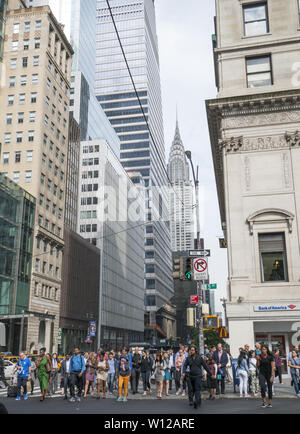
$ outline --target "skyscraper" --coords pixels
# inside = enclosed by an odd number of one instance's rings
[[[193,248],[194,229],[193,226],[193,210],[192,206],[193,200],[193,188],[189,176],[189,165],[186,157],[183,143],[180,134],[178,120],[177,118],[176,123],[175,135],[169,157],[168,170],[169,178],[171,182],[171,187],[169,191],[170,217],[170,227],[172,251],[187,251]]]
[[[152,134],[150,134],[132,84],[122,53],[106,1],[99,0],[97,5],[96,67],[95,92],[97,97],[121,141],[121,160],[123,167],[129,171],[140,172],[144,179],[146,190],[146,218],[149,222],[145,229],[145,243],[146,247],[145,258],[145,285],[146,327],[149,331],[148,336],[165,336],[156,325],[156,314],[173,296],[172,262],[170,241],[167,181],[166,170],[159,63],[158,46],[155,17],[155,8],[153,0],[126,1],[122,0],[110,0],[110,4],[134,81]]]
[[[36,7],[44,5],[48,5],[51,9],[58,22],[63,25],[64,31],[74,50],[74,55],[72,61],[71,93],[70,110],[81,129],[81,141],[87,140],[104,139],[108,141],[115,153],[119,156],[120,148],[120,142],[115,132],[97,101],[94,92],[94,86],[95,76],[94,71],[96,47],[95,28],[96,30],[96,15],[95,15],[97,0],[26,0],[27,7]]]

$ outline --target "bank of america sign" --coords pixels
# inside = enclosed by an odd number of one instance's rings
[[[254,311],[257,312],[279,311],[299,311],[300,309],[300,303],[296,304],[290,303],[292,304],[267,304],[255,305],[254,307]]]

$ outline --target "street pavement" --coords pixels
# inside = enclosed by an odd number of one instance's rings
[[[94,396],[88,395],[87,399],[82,398],[80,403],[71,403],[64,400],[60,392],[50,397],[44,402],[38,401],[41,396],[37,381],[35,388],[34,394],[30,395],[27,401],[16,402],[14,398],[7,398],[7,393],[6,389],[0,390],[0,402],[3,403],[11,414],[129,414],[168,414],[172,415],[181,414],[199,414],[204,413],[211,414],[215,413],[228,414],[287,414],[291,413],[300,414],[300,399],[296,397],[293,386],[291,388],[291,380],[287,378],[283,380],[283,385],[275,384],[275,396],[273,400],[273,409],[261,409],[261,398],[240,398],[238,386],[233,394],[233,385],[226,383],[226,394],[216,398],[214,401],[208,401],[208,392],[202,392],[203,404],[201,409],[196,410],[188,405],[188,398],[181,395],[176,396],[174,388],[169,397],[163,396],[162,401],[156,398],[155,388],[153,387],[152,395],[145,397],[142,396],[142,389],[140,384],[139,393],[134,395],[129,392],[128,403],[116,403],[116,393],[113,395],[107,394],[107,399],[96,400]]]
[[[157,414],[162,415],[189,415],[212,414],[268,414],[272,415],[279,414],[300,414],[300,400],[278,399],[273,400],[273,408],[269,408],[261,409],[261,399],[234,399],[236,400],[223,399],[212,401],[204,400],[200,409],[196,410],[188,405],[187,399],[170,400],[168,399],[147,401],[143,399],[137,400],[129,399],[128,403],[118,403],[114,400],[108,399],[99,401],[94,398],[88,398],[78,403],[73,403],[59,399],[54,399],[50,398],[41,403],[36,396],[27,400],[18,402],[13,399],[6,399],[0,398],[0,402],[4,404],[10,414],[71,414],[92,414],[113,415],[153,415]]]

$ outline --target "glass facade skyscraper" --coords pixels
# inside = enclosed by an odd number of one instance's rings
[[[146,218],[149,222],[145,229],[145,288],[146,328],[157,337],[160,333],[156,325],[156,313],[173,297],[172,260],[170,242],[168,198],[162,111],[158,45],[156,29],[154,0],[110,0],[110,4],[131,71],[152,134],[150,134],[145,121],[126,66],[106,1],[97,1],[96,72],[95,83],[95,92],[98,99],[121,141],[121,161],[124,168],[128,171],[140,172],[144,179],[146,190]]]
[[[64,25],[64,31],[74,50],[74,55],[72,59],[72,76],[71,105],[70,110],[81,129],[81,140],[98,139],[106,139],[118,157],[120,150],[120,143],[118,137],[98,103],[94,93],[96,40],[95,36],[96,22],[96,10],[97,0],[26,0],[27,7],[35,7],[44,5],[48,5],[51,9],[58,22]]]

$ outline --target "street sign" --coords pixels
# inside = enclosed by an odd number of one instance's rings
[[[204,285],[204,289],[209,290],[213,290],[217,289],[217,284],[206,284],[208,285]]]
[[[198,258],[193,260],[194,280],[206,280],[209,278],[208,273],[208,263],[207,259],[203,258]]]
[[[228,330],[224,327],[219,327],[218,330],[218,337],[220,338],[227,339],[229,338],[229,334]]]
[[[204,250],[193,250],[189,251],[189,256],[194,257],[210,257],[211,255],[211,250],[206,249]]]
[[[196,296],[191,296],[190,299],[190,304],[198,304],[199,302],[199,300],[200,296],[198,295],[194,295]]]

